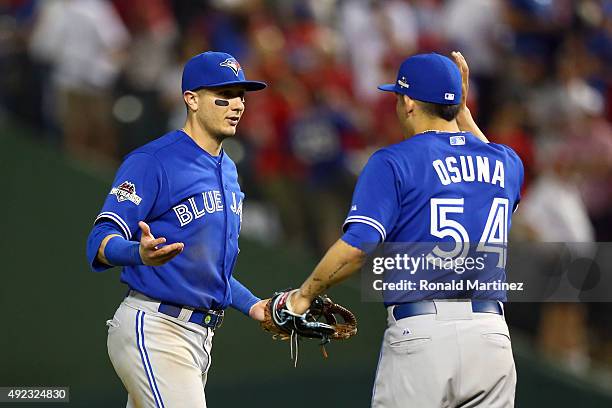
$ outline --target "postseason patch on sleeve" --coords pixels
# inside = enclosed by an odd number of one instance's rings
[[[118,202],[129,201],[137,205],[139,205],[142,200],[142,198],[136,194],[136,189],[135,184],[129,181],[124,181],[118,186],[112,188],[109,194],[116,196]]]

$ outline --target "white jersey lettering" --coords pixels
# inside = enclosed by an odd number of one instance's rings
[[[433,167],[442,185],[448,185],[452,183],[467,182],[472,182],[476,181],[498,185],[503,189],[505,186],[505,174],[503,162],[499,160],[495,160],[494,168],[491,170],[491,165],[488,157],[466,155],[468,156],[459,156],[459,162],[455,156],[449,156],[443,159],[438,159],[432,162]]]

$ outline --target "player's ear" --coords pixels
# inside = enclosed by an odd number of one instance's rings
[[[415,109],[416,105],[415,101],[408,96],[397,93],[397,113],[400,118],[406,118],[412,115]]]
[[[407,115],[411,115],[414,111],[416,107],[416,102],[408,96],[406,95],[402,95],[403,100],[405,108],[405,111]]]
[[[189,110],[194,112],[198,110],[199,103],[198,94],[194,92],[190,91],[185,91],[183,95],[184,101]]]

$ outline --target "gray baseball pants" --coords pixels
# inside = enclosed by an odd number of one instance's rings
[[[206,408],[206,402],[204,389],[208,370],[210,366],[213,330],[188,322],[191,311],[184,308],[177,319],[158,312],[159,302],[132,291],[120,305],[112,320],[107,321],[108,329],[108,353],[113,366],[128,392],[127,408],[154,407],[185,407]]]
[[[422,315],[395,320],[392,306],[388,308],[388,324],[384,337],[372,397],[372,408],[423,408],[514,407],[516,373],[508,327],[503,316],[489,313],[472,313],[470,301],[436,301],[437,314]]]

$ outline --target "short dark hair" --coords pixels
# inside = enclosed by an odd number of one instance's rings
[[[460,108],[460,104],[447,105],[443,104],[438,104],[420,101],[415,101],[422,106],[424,112],[431,116],[445,119],[447,121],[451,121],[456,118],[459,112]]]

